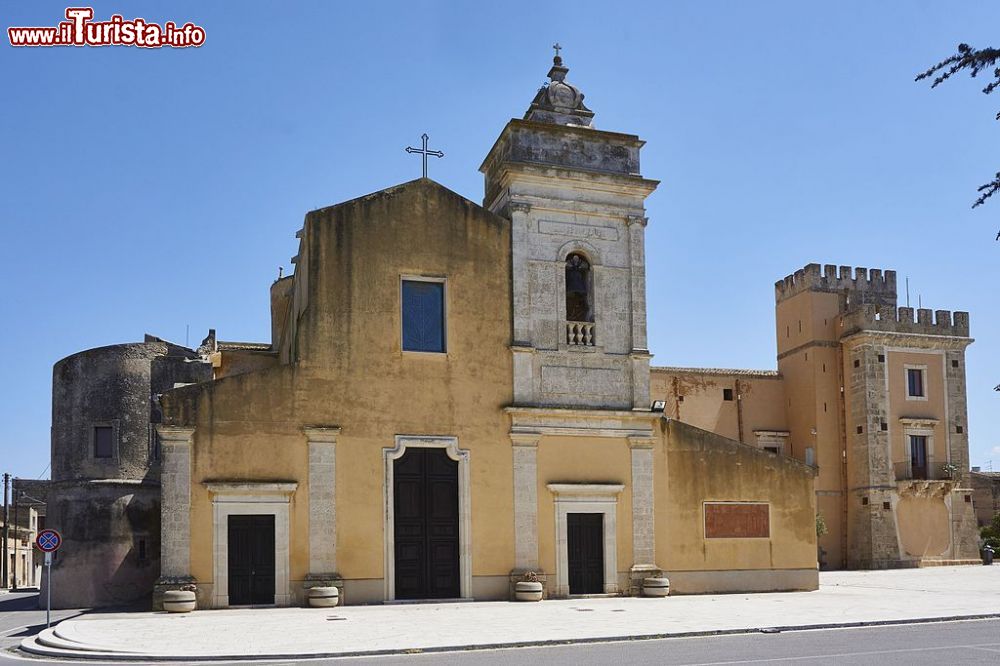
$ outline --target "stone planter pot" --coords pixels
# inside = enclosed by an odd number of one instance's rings
[[[543,594],[543,586],[541,582],[521,581],[515,584],[515,599],[518,601],[541,601]]]
[[[170,613],[186,613],[195,610],[196,606],[196,599],[195,592],[191,591],[175,590],[169,590],[164,592],[163,603],[163,609]]]
[[[666,577],[649,577],[644,579],[643,584],[643,596],[650,597],[668,597],[670,588],[669,581]]]
[[[313,587],[308,589],[307,594],[309,606],[326,608],[338,606],[339,601],[339,591],[337,587]]]

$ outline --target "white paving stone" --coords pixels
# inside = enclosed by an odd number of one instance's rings
[[[573,599],[535,603],[487,602],[361,606],[326,609],[295,608],[200,611],[185,615],[150,613],[86,615],[59,623],[56,634],[62,639],[109,650],[140,651],[148,656],[307,655],[435,648],[763,628],[906,620],[1000,613],[1000,567],[967,566],[890,571],[822,573],[818,592],[684,596],[659,599],[623,598]]]

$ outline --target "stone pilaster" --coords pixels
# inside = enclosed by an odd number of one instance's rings
[[[191,450],[194,428],[157,425],[157,432],[160,439],[161,457],[161,555],[160,559],[161,577],[190,577]]]
[[[900,561],[899,541],[892,510],[883,509],[885,501],[892,505],[897,492],[894,467],[890,455],[888,430],[882,430],[882,423],[888,424],[888,398],[886,387],[885,349],[883,345],[869,341],[862,341],[845,349],[844,353],[849,369],[850,406],[848,439],[853,465],[853,477],[848,480],[850,488],[849,549],[849,566],[853,568],[884,568]]]
[[[512,227],[512,292],[513,336],[515,345],[528,345],[532,338],[531,325],[529,278],[529,246],[530,204],[514,201],[508,204]]]
[[[646,217],[640,216],[630,216],[626,218],[629,237],[628,242],[628,249],[630,265],[631,321],[632,350],[648,350],[646,318],[646,292],[644,246],[644,232],[648,221]]]
[[[631,450],[632,529],[633,537],[633,570],[643,570],[647,571],[655,569],[655,539],[653,441],[651,438],[637,437],[629,437],[629,446]]]
[[[304,427],[303,431],[308,441],[308,457],[309,572],[308,577],[323,580],[336,579],[336,441],[341,429],[337,427]]]
[[[161,609],[163,592],[194,584],[195,580],[190,573],[190,544],[191,540],[190,519],[191,497],[191,449],[195,428],[160,425],[155,427],[160,441],[161,475],[161,528],[160,577],[155,584],[153,596],[153,610]]]
[[[969,461],[969,443],[966,389],[965,356],[964,349],[953,349],[945,352],[946,406],[948,417],[946,425],[949,456],[949,462],[957,467],[955,478],[961,487],[968,487]]]
[[[511,433],[513,465],[514,523],[515,553],[515,573],[538,571],[538,534],[537,463],[537,447],[541,436],[537,434],[519,434]]]
[[[946,425],[948,436],[949,462],[957,468],[953,476],[957,483],[952,490],[949,507],[952,531],[953,550],[952,557],[956,560],[974,560],[979,558],[979,531],[973,506],[966,498],[971,498],[972,492],[969,471],[969,443],[966,384],[965,352],[964,347],[947,350],[945,354],[946,406],[948,416]]]

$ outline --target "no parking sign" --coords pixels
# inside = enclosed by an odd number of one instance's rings
[[[38,533],[35,540],[37,546],[42,552],[49,553],[56,551],[61,546],[62,540],[61,536],[56,530],[46,529]]]
[[[46,587],[47,595],[46,621],[47,627],[50,626],[51,591],[51,569],[52,553],[59,549],[62,543],[62,537],[57,531],[50,529],[46,529],[39,532],[36,537],[35,543],[38,548],[45,553],[45,562],[47,573]]]

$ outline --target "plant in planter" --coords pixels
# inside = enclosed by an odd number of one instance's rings
[[[196,594],[197,587],[192,584],[185,584],[174,590],[169,590],[164,592],[163,603],[163,608],[166,612],[173,613],[186,613],[195,610],[196,606]]]
[[[524,574],[521,581],[518,581],[515,585],[515,599],[519,601],[541,601],[543,594],[543,584],[539,581],[536,573],[532,571]]]

